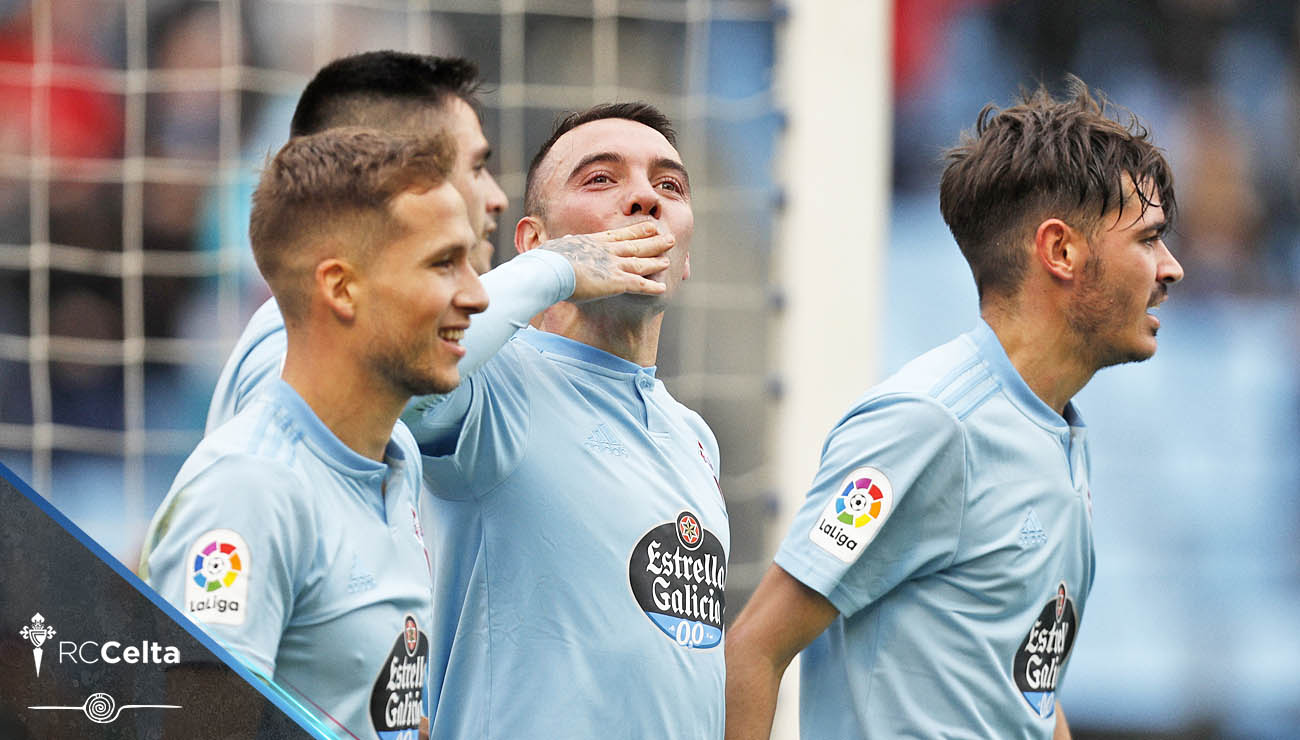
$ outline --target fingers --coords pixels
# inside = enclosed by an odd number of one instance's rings
[[[666,284],[644,278],[634,277],[630,277],[626,293],[646,295],[661,295],[665,293],[667,289]]]
[[[659,233],[658,223],[652,220],[647,220],[608,230],[597,235],[600,239],[608,241],[620,241],[648,237]]]
[[[612,243],[609,247],[614,254],[623,257],[656,257],[665,253],[675,245],[675,238],[672,234],[660,233],[649,236]]]
[[[666,257],[650,257],[644,258],[634,257],[621,260],[618,266],[625,272],[642,276],[650,275],[668,269],[671,261]]]

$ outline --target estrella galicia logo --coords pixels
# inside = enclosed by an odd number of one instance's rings
[[[630,558],[629,575],[632,592],[639,606],[662,632],[681,646],[700,649],[715,647],[721,642],[725,603],[726,556],[719,539],[702,525],[697,515],[683,510],[674,521],[656,526],[645,534],[634,547]]]
[[[381,740],[417,740],[423,704],[429,643],[427,636],[419,629],[416,619],[411,615],[406,615],[402,629],[398,634],[373,686],[370,703],[370,714],[373,727]]]
[[[1061,671],[1069,656],[1078,626],[1077,615],[1073,601],[1069,596],[1066,584],[1063,580],[1058,586],[1056,595],[1044,606],[1018,650],[1013,661],[1013,679],[1032,710],[1040,717],[1048,717],[1055,711],[1055,692]]]
[[[43,616],[38,612],[32,616],[30,625],[22,627],[20,631],[20,636],[29,641],[33,646],[33,654],[36,674],[39,678],[43,653],[43,644],[49,638],[57,634],[52,625],[47,625]]]

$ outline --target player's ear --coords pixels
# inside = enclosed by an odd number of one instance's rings
[[[1050,218],[1039,224],[1034,235],[1034,257],[1051,276],[1059,280],[1068,281],[1074,280],[1079,274],[1089,254],[1088,244],[1084,234],[1060,219]]]
[[[337,258],[329,258],[318,263],[314,272],[314,290],[335,317],[344,322],[350,322],[356,318],[356,307],[361,287],[357,279],[358,275],[354,266],[345,260]]]
[[[685,259],[683,272],[682,277],[682,281],[688,280],[690,276],[690,255],[688,251]]]
[[[516,225],[514,242],[517,252],[521,254],[539,246],[549,239],[545,227],[536,216],[525,216]]]

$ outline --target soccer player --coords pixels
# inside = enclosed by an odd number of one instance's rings
[[[158,591],[236,652],[255,672],[293,691],[357,737],[389,738],[418,731],[425,699],[431,605],[430,564],[416,510],[421,471],[416,443],[398,417],[411,395],[451,391],[459,382],[460,337],[488,299],[468,259],[476,241],[462,197],[447,180],[454,154],[449,141],[345,128],[290,140],[268,165],[254,194],[250,233],[255,259],[285,315],[288,346],[282,377],[202,442],[185,463],[149,527],[140,572]]]
[[[467,202],[471,225],[478,237],[470,262],[481,274],[490,268],[495,220],[508,201],[486,167],[491,152],[474,107],[479,84],[477,66],[462,58],[444,58],[393,51],[374,51],[341,58],[323,67],[302,91],[291,124],[291,136],[301,136],[340,126],[364,126],[397,133],[447,134],[458,150],[449,180]],[[468,375],[532,315],[561,299],[584,300],[627,290],[658,292],[663,288],[640,276],[662,267],[659,257],[669,245],[667,237],[654,232],[654,225],[641,225],[628,231],[558,239],[531,254],[515,258],[483,279],[493,305],[463,343],[468,352],[460,367]],[[279,377],[285,354],[284,322],[273,298],[255,312],[237,342],[219,378],[209,410],[206,431],[210,434]]]
[[[339,126],[360,126],[402,133],[430,134],[437,132],[447,133],[457,146],[457,160],[450,179],[467,203],[472,228],[481,237],[471,254],[471,264],[480,275],[490,270],[494,248],[490,239],[497,227],[496,219],[507,205],[507,198],[487,168],[492,148],[483,133],[477,111],[477,92],[481,84],[475,62],[459,57],[441,57],[386,50],[366,52],[340,58],[321,68],[301,93],[290,126],[290,136],[300,136]]]
[[[804,738],[931,737],[1068,738],[1070,734],[1056,696],[1094,578],[1088,450],[1084,424],[1071,399],[1101,367],[1152,357],[1160,321],[1150,312],[1184,274],[1162,239],[1176,211],[1170,166],[1135,117],[1124,126],[1108,117],[1107,104],[1072,77],[1068,98],[1057,100],[1041,87],[1007,109],[984,108],[973,131],[948,153],[940,188],[942,213],[974,275],[983,319],[972,331],[919,357],[859,399],[829,433],[812,487],[770,569],[728,634],[727,738],[768,738],[780,676],[801,649],[800,722]]]
[[[724,659],[721,643],[730,530],[717,477],[718,444],[703,419],[674,400],[654,373],[663,312],[688,273],[693,220],[689,180],[669,120],[648,104],[599,105],[563,120],[529,166],[524,218],[516,225],[515,248],[528,253],[556,234],[591,232],[650,220],[675,235],[669,267],[654,277],[667,287],[664,296],[623,295],[581,304],[562,302],[545,311],[540,330],[526,327],[453,393],[421,401],[404,414],[420,442],[438,535],[430,542],[436,571],[431,683],[439,688],[431,721],[432,738],[719,738],[723,735]]]

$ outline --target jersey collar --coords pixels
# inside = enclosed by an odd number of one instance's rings
[[[1084,423],[1072,401],[1066,403],[1064,417],[1049,406],[1031,390],[1009,359],[1000,341],[990,326],[982,318],[970,335],[984,361],[1014,404],[1029,417],[1043,427],[1059,430],[1069,427],[1083,427]]]
[[[528,327],[515,335],[537,350],[562,356],[622,375],[639,374],[654,377],[656,366],[644,367],[625,359],[583,343],[555,334]]]
[[[320,419],[294,388],[282,379],[277,379],[266,391],[271,400],[290,417],[307,442],[320,454],[322,460],[339,470],[355,474],[368,475],[385,472],[388,466],[364,456],[344,444]],[[391,437],[385,451],[385,459],[399,464],[405,458],[398,445]]]

